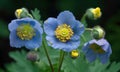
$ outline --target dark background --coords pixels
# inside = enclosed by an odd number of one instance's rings
[[[113,53],[112,54],[110,59],[111,61],[115,61],[120,62],[120,55],[119,57],[120,48],[119,43],[120,45],[120,4],[119,0],[85,0],[0,0],[0,68],[4,68],[4,65],[12,61],[12,60],[8,55],[9,51],[18,50],[14,48],[10,48],[9,43],[9,36],[8,25],[11,21],[12,20],[16,18],[14,14],[14,11],[19,8],[24,7],[25,7],[29,10],[34,10],[32,9],[37,8],[39,9],[41,14],[42,20],[46,20],[49,17],[55,17],[62,11],[66,10],[70,10],[76,17],[76,19],[80,20],[83,14],[85,13],[86,9],[93,7],[93,8],[98,7],[100,7],[102,12],[102,16],[99,20],[95,21],[87,21],[89,22],[89,26],[91,27],[95,25],[99,25],[103,27],[104,28],[106,32],[106,36],[105,37],[109,42],[111,44]]]

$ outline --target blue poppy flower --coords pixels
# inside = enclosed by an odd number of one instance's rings
[[[80,23],[80,21],[76,20],[74,16],[71,12],[67,11],[63,11],[65,12],[61,12],[58,16],[59,17],[55,18],[51,17],[47,19],[44,23],[44,30],[46,34],[47,34],[46,39],[47,40],[49,45],[53,47],[55,49],[61,49],[67,52],[71,52],[69,51],[76,49],[80,44],[80,35],[84,32],[84,28],[83,24]]]
[[[110,44],[106,41],[108,40],[106,40],[102,38],[103,39],[97,40],[94,39],[84,44],[84,48],[83,46],[82,50],[85,54],[86,57],[89,62],[92,62],[96,60],[96,58],[100,59],[101,63],[105,64],[106,63],[107,63],[112,52]]]
[[[28,49],[32,49],[37,48],[41,45],[42,39],[42,35],[43,31],[41,27],[41,24],[37,21],[33,19],[29,18],[24,18],[20,19],[16,19],[11,21],[11,24],[10,22],[8,26],[10,33],[10,37],[9,35],[10,41],[10,46],[13,47],[20,48],[24,46]]]

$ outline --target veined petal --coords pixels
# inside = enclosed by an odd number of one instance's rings
[[[58,24],[57,19],[53,18],[48,18],[44,23],[44,30],[47,35],[53,36],[55,33],[55,31],[58,26]]]
[[[100,59],[101,63],[105,64],[106,63],[107,63],[109,59],[109,55],[106,53],[102,54],[99,54],[98,57]]]
[[[91,62],[95,61],[95,60],[97,56],[91,49],[89,49],[86,54],[85,54],[88,61]]]
[[[36,35],[31,39],[33,40],[29,40],[25,43],[25,47],[29,49],[32,49],[37,48],[41,46],[42,38],[42,36],[39,31],[36,30]]]
[[[80,42],[79,40],[69,41],[65,43],[61,42],[57,39],[54,37],[48,36],[46,37],[47,41],[49,41],[50,42],[52,47],[56,49],[61,49],[65,51],[69,52],[74,49],[75,49],[79,46]]]
[[[10,46],[13,47],[19,48],[23,47],[26,41],[22,41],[21,39],[17,37],[16,32],[14,29],[10,34]]]

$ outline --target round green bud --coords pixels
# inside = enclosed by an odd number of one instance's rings
[[[105,34],[105,32],[102,27],[98,26],[95,26],[93,29],[92,34],[93,38],[98,39],[104,38]]]

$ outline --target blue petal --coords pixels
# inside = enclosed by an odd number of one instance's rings
[[[75,20],[74,16],[71,12],[67,11],[63,11],[65,12],[62,12],[58,15],[57,20],[61,21],[62,24],[70,24],[70,27],[72,25],[74,20]]]
[[[55,49],[61,49],[65,51],[69,52],[74,49],[75,49],[80,45],[80,41],[78,40],[69,40],[69,41],[64,43],[62,42],[61,42],[53,36],[47,36],[46,39],[50,42],[52,47]]]
[[[26,48],[31,49],[37,48],[41,46],[42,40],[42,36],[40,32],[36,30],[36,35],[31,39],[33,40],[28,40],[25,45]]]
[[[44,30],[47,35],[53,36],[55,32],[54,32],[58,26],[58,24],[57,19],[53,18],[48,18],[44,23]]]
[[[43,31],[43,30],[40,23],[38,21],[34,20],[35,24],[33,27],[38,30],[42,35]]]
[[[23,24],[30,24],[32,26],[36,25],[35,24],[35,20],[30,18],[23,18],[21,19],[16,19],[16,22],[18,25]]]
[[[80,36],[76,34],[74,34],[71,38],[70,40],[79,40],[80,38]]]
[[[24,46],[25,45],[25,41],[23,41],[19,38],[18,37],[16,34],[16,31],[14,29],[12,32],[11,30],[10,37],[10,46],[13,47],[20,48]]]
[[[96,52],[95,54],[94,51],[89,48],[89,49],[86,54],[85,54],[88,61],[91,62],[95,61],[95,60],[97,56]]]
[[[87,43],[89,42],[85,43],[82,49],[82,51],[86,54],[88,52],[89,48],[89,43]]]
[[[8,27],[10,31],[15,30],[19,25],[25,23],[23,24],[28,24],[28,23],[32,26],[34,26],[36,21],[36,20],[29,18],[24,18],[20,19],[16,19],[11,21],[13,22],[9,23]]]
[[[100,59],[101,63],[105,64],[106,63],[107,63],[109,59],[109,55],[106,53],[102,54],[99,54],[98,57]]]
[[[79,22],[80,21],[75,20],[72,25],[73,26],[72,30],[73,28],[74,34],[81,35],[84,31],[85,30],[84,25]]]
[[[8,29],[11,31],[15,30],[18,26],[18,23],[17,25],[16,20],[12,20],[11,23],[8,24]]]

